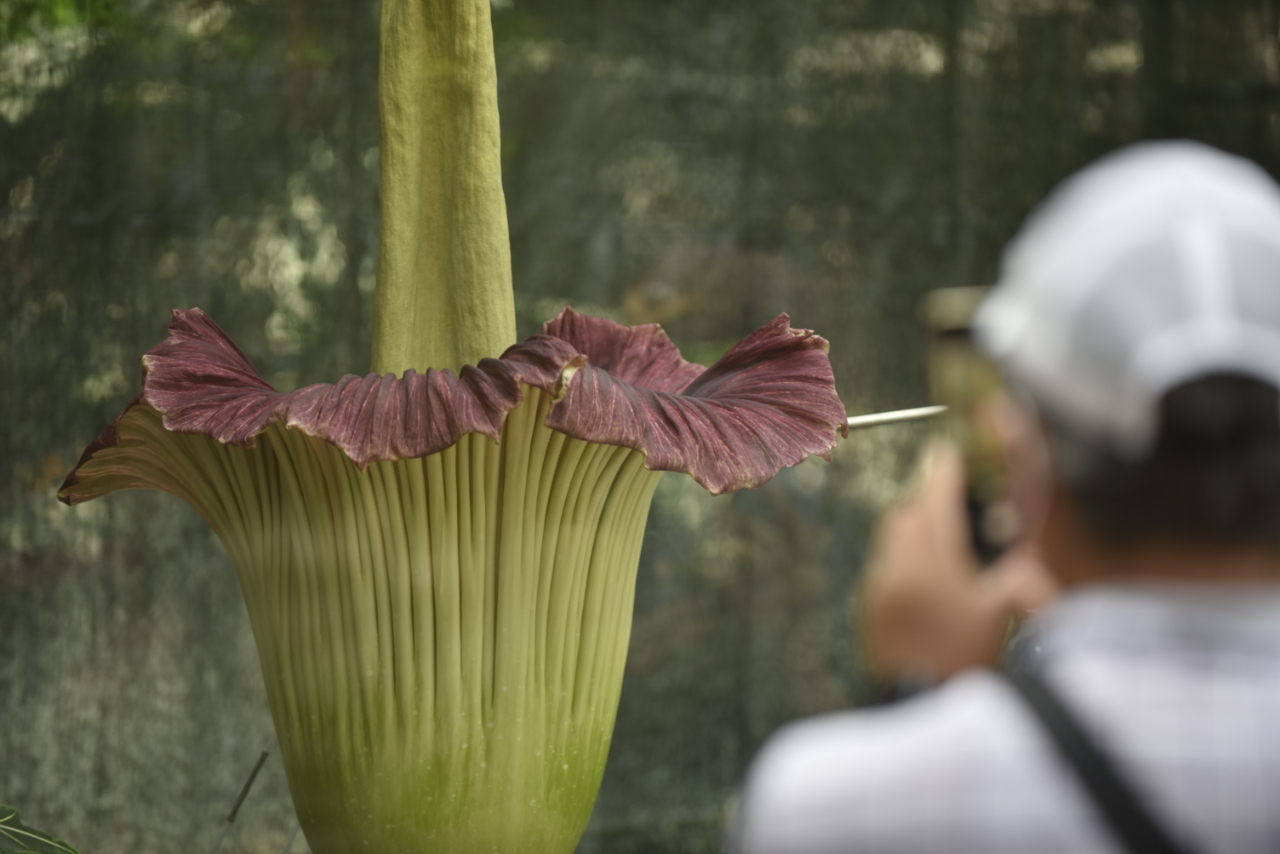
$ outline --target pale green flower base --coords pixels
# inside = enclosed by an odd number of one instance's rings
[[[234,560],[255,634],[270,703],[300,821],[315,854],[522,853],[572,852],[594,805],[611,737],[629,638],[635,577],[649,504],[661,473],[645,470],[641,452],[578,441],[543,426],[551,398],[525,386],[525,401],[510,414],[499,443],[472,433],[444,452],[420,459],[372,464],[364,473],[331,444],[275,424],[259,436],[254,450],[224,446],[207,437],[167,433],[154,410],[135,406],[120,423],[121,444],[100,452],[82,470],[82,477],[120,477],[119,485],[164,488],[194,505],[214,528]]]

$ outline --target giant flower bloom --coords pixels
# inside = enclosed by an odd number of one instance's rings
[[[274,390],[212,319],[197,309],[175,312],[168,339],[145,356],[143,393],[87,450],[58,495],[71,505],[128,487],[162,489],[191,504],[214,529],[233,559],[247,604],[295,805],[316,854],[497,851],[542,854],[572,851],[592,810],[611,737],[630,630],[635,575],[650,499],[663,470],[686,472],[715,494],[758,485],[813,453],[827,457],[846,416],[835,390],[824,339],[780,317],[744,339],[711,368],[689,364],[656,324],[631,328],[566,310],[529,340],[462,370],[355,377],[285,393]]]

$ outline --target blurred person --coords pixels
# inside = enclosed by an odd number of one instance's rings
[[[1063,183],[1033,214],[1004,252],[1000,280],[975,318],[978,339],[1006,375],[1011,400],[998,417],[1023,535],[993,566],[981,570],[969,541],[963,464],[953,447],[936,443],[925,453],[919,492],[882,519],[857,599],[868,666],[880,678],[931,682],[933,686],[892,704],[823,716],[789,725],[769,740],[747,774],[731,849],[739,854],[829,854],[835,852],[1280,852],[1280,274],[1280,188],[1258,165],[1196,143],[1143,143],[1110,155]],[[1008,650],[1004,642],[1012,619],[1034,612]]]

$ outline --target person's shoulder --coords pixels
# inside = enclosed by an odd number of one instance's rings
[[[747,854],[778,852],[1007,850],[1003,841],[1024,836],[1016,824],[1041,818],[1060,787],[1043,778],[1045,743],[1005,680],[992,672],[975,670],[961,674],[936,688],[890,706],[828,714],[791,723],[771,737],[751,767],[741,801],[740,849]]]
[[[986,755],[1006,744],[1011,733],[1025,727],[1024,716],[1005,681],[990,671],[972,669],[937,687],[891,705],[832,713],[799,720],[784,726],[768,740],[753,765],[748,783],[748,796],[812,802],[813,790],[838,789],[846,794],[873,780],[878,791],[893,779],[939,768],[979,749]]]

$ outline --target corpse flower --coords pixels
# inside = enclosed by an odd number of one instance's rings
[[[565,309],[539,336],[463,370],[352,377],[287,393],[275,392],[219,327],[200,310],[175,311],[169,338],[145,356],[143,394],[88,449],[58,495],[72,505],[119,489],[150,488],[173,493],[200,512],[231,554],[244,593],[293,796],[308,840],[316,854],[399,851],[571,852],[586,824],[600,783],[616,711],[630,629],[635,576],[649,503],[662,470],[687,472],[714,494],[757,485],[812,453],[828,456],[844,419],[822,337],[790,328],[785,314],[746,338],[709,369],[687,362],[656,324],[630,328]]]
[[[272,388],[225,333],[200,310],[175,311],[168,339],[143,357],[143,394],[88,448],[58,494],[69,505],[127,488],[157,488],[185,500],[208,521],[232,557],[247,605],[295,808],[315,854],[572,852],[597,795],[613,727],[630,630],[635,577],[650,499],[663,471],[686,472],[715,494],[758,485],[813,453],[827,457],[845,420],[822,338],[779,317],[743,340],[710,369],[686,362],[657,325],[626,327],[566,310],[525,343],[513,346],[515,322],[498,142],[497,101],[488,0],[382,0],[380,225],[372,374],[282,393]]]

